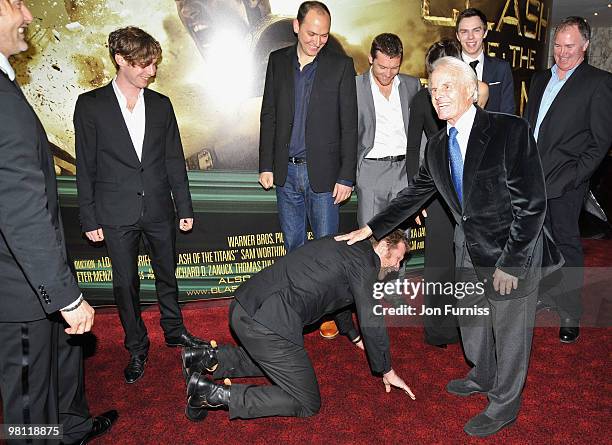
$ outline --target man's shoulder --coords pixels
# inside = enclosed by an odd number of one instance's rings
[[[593,66],[583,61],[583,65],[582,67],[585,74],[592,80],[596,82],[606,81],[610,82],[612,78],[612,73]]]
[[[494,112],[483,110],[478,110],[487,116],[493,126],[502,126],[506,129],[511,128],[515,129],[515,131],[519,131],[524,128],[527,129],[529,125],[527,121],[524,118],[511,114],[499,112]]]
[[[82,93],[77,97],[81,101],[90,101],[95,100],[106,95],[111,91],[112,91],[112,87],[111,82],[105,85]]]
[[[414,76],[402,73],[399,73],[398,76],[399,77],[401,82],[405,82],[410,85],[412,84],[416,85],[420,88],[420,79]]]
[[[295,45],[291,45],[272,51],[269,55],[269,60],[276,60],[282,57],[286,57],[290,52],[291,50],[296,48],[296,46]]]
[[[164,103],[169,105],[170,101],[169,97],[157,91],[147,88],[144,91],[145,97],[163,102]]]

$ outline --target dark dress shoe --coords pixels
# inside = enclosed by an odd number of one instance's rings
[[[118,412],[115,410],[111,410],[93,418],[92,421],[92,429],[79,441],[74,443],[74,445],[84,445],[88,443],[92,440],[104,434],[109,431],[118,418]]]
[[[191,375],[187,385],[187,391],[188,399],[185,413],[188,418],[193,421],[198,421],[204,419],[207,415],[207,410],[211,408],[229,408],[230,396],[230,384],[218,384],[196,372]]]
[[[574,319],[561,319],[560,322],[559,338],[562,343],[573,343],[578,339],[579,335],[579,321]]]
[[[447,344],[443,343],[444,344],[436,344],[432,346],[434,346],[441,349],[447,349]]]
[[[185,331],[185,332],[177,337],[166,337],[165,340],[167,346],[172,347],[199,347],[210,346],[209,343]]]
[[[212,341],[213,345],[195,348],[184,348],[181,354],[183,366],[183,372],[185,379],[191,374],[195,372],[201,373],[206,371],[211,373],[215,371],[218,365],[216,342]]]
[[[471,436],[482,437],[486,437],[496,433],[502,429],[514,423],[517,418],[513,418],[508,420],[499,420],[493,419],[482,413],[470,419],[464,426],[464,431]]]
[[[456,395],[464,397],[479,393],[486,393],[487,391],[478,386],[475,382],[467,379],[457,379],[449,381],[446,387],[447,392]]]
[[[143,376],[144,372],[145,365],[148,359],[148,355],[135,355],[131,356],[127,366],[124,370],[125,381],[130,385],[138,380]]]

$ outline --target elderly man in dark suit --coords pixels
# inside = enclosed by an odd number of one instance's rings
[[[483,291],[474,291],[457,301],[456,307],[465,355],[474,366],[465,378],[450,381],[447,387],[448,392],[462,396],[478,393],[486,393],[490,402],[485,410],[467,422],[464,429],[468,434],[483,437],[493,434],[515,421],[519,411],[522,390],[527,374],[536,306],[538,283],[544,269],[558,268],[563,260],[543,230],[546,202],[544,178],[535,142],[526,122],[520,118],[504,114],[487,112],[473,105],[477,98],[477,77],[469,66],[456,58],[444,57],[436,62],[430,78],[432,100],[439,118],[447,122],[446,128],[429,139],[423,164],[418,174],[388,207],[376,216],[363,228],[337,239],[355,242],[373,235],[380,238],[410,217],[437,191],[449,206],[456,222],[455,240],[456,262],[458,269],[457,281],[479,286]]]
[[[571,343],[579,337],[579,322],[582,312],[581,296],[584,260],[578,222],[589,180],[612,145],[612,118],[610,112],[612,101],[612,74],[589,65],[585,58],[590,40],[590,27],[587,21],[580,17],[568,17],[556,29],[554,37],[554,55],[555,63],[552,68],[535,74],[532,78],[525,116],[533,128],[545,175],[548,202],[545,224],[550,231],[565,260],[565,267],[556,274],[543,282],[541,307],[551,306],[558,311],[560,318],[559,336],[562,343]]]
[[[193,223],[193,212],[180,135],[172,106],[169,98],[146,88],[155,76],[162,49],[154,38],[139,28],[127,27],[112,32],[109,36],[109,49],[117,70],[117,77],[108,85],[80,95],[76,104],[74,116],[77,168],[77,184],[81,226],[88,239],[94,242],[105,241],[112,264],[114,294],[125,335],[124,343],[131,356],[124,373],[126,382],[133,383],[142,377],[148,357],[149,341],[140,310],[139,293],[138,257],[140,240],[144,236],[151,258],[165,339],[167,346],[194,346],[204,343],[185,329],[178,301],[178,287],[175,275],[176,261],[176,211],[181,231],[190,231]]]
[[[221,346],[217,348],[185,349],[183,356],[184,366],[189,369],[187,416],[192,420],[199,420],[205,417],[209,408],[228,407],[231,418],[252,418],[268,416],[312,416],[319,411],[321,401],[315,373],[304,346],[303,327],[314,323],[324,316],[355,304],[366,351],[372,371],[381,376],[388,393],[393,385],[402,389],[414,399],[412,392],[392,368],[388,337],[383,316],[374,309],[381,302],[373,297],[375,283],[389,272],[397,269],[409,247],[404,232],[397,230],[379,242],[365,241],[351,246],[339,243],[328,237],[310,242],[286,256],[253,277],[238,289],[230,310],[230,324],[242,346]],[[213,371],[213,378],[268,376],[274,384],[266,386],[216,384],[201,374],[207,370]]]
[[[85,443],[108,430],[118,416],[114,410],[92,419],[83,388],[82,352],[71,336],[91,331],[94,320],[94,311],[82,297],[68,262],[58,200],[54,165],[45,131],[16,81],[15,74],[8,58],[26,50],[25,32],[33,18],[24,1],[0,0],[0,131],[0,281],[2,285],[0,300],[0,395],[3,402],[3,425],[62,424],[64,443]],[[32,438],[23,433],[12,435],[5,431],[11,443],[32,443]],[[43,437],[50,443],[56,443],[61,438],[58,431]]]
[[[266,190],[276,185],[278,212],[286,250],[289,252],[305,243],[308,222],[316,238],[337,233],[339,226],[339,205],[350,197],[355,180],[357,133],[357,112],[353,62],[351,58],[328,48],[331,15],[327,6],[317,1],[306,1],[300,5],[293,27],[297,37],[297,44],[270,53],[262,102],[259,153],[259,181]],[[338,333],[334,325],[329,332],[322,328],[322,336],[333,337]]]
[[[456,36],[462,48],[462,59],[472,67],[479,80],[487,84],[489,89],[489,97],[485,107],[486,111],[499,112],[515,114],[514,84],[510,65],[507,61],[488,56],[484,50],[484,40],[488,34],[487,19],[483,12],[475,8],[468,8],[459,14],[456,21]]]

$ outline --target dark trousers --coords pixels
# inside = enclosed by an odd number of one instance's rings
[[[176,229],[174,220],[151,222],[143,218],[134,225],[120,226],[103,226],[105,241],[112,264],[114,297],[125,334],[124,345],[131,355],[144,354],[148,353],[149,343],[147,331],[141,316],[139,293],[140,283],[138,268],[138,256],[141,237],[149,254],[155,277],[155,283],[161,316],[160,323],[166,337],[176,337],[185,331],[180,307],[178,303],[178,284],[175,276],[176,260]]]
[[[73,338],[64,333],[64,325],[56,315],[48,319],[18,323],[0,323],[0,392],[3,403],[3,424],[63,424],[63,442],[70,443],[78,441],[92,429],[92,421],[85,396],[83,384],[82,349],[75,341],[80,340],[78,336]],[[10,441],[10,444],[34,443],[41,444],[59,442],[50,440]]]
[[[304,347],[294,344],[252,319],[238,302],[233,302],[230,308],[230,325],[243,346],[220,346],[217,354],[219,365],[214,374],[215,379],[221,378],[267,376],[274,384],[265,386],[232,384],[229,409],[231,418],[252,418],[272,416],[289,416],[304,417],[316,414],[319,410],[321,401],[318,384],[314,370]]]
[[[424,279],[425,283],[453,283],[455,270],[455,260],[453,239],[454,227],[452,216],[443,202],[438,197],[427,208],[427,218],[425,218],[426,235],[425,240],[425,260]],[[440,313],[433,312],[433,315],[424,315],[423,320],[426,343],[434,345],[456,343],[460,340],[456,317],[451,314],[445,314],[444,309],[446,305],[454,305],[455,301],[454,295],[447,295],[443,293],[424,293],[424,305],[429,308],[440,308]]]
[[[577,188],[567,192],[560,197],[548,200],[545,225],[551,234],[555,243],[561,252],[565,260],[565,265],[542,281],[540,295],[543,300],[557,309],[561,318],[570,318],[578,321],[582,314],[581,293],[584,281],[584,257],[581,242],[579,227],[579,218],[588,184],[584,183]]]

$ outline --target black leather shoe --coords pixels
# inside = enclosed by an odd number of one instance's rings
[[[93,418],[92,427],[91,431],[84,436],[79,442],[75,442],[75,445],[84,445],[88,443],[92,440],[104,434],[109,431],[118,418],[118,412],[115,410],[111,410]]]
[[[579,337],[579,321],[574,319],[566,318],[568,319],[561,319],[560,322],[559,338],[562,343],[572,343],[576,341]]]
[[[165,340],[167,346],[172,347],[199,347],[210,346],[209,343],[185,331],[185,332],[177,337],[166,337]]]
[[[148,359],[148,355],[135,355],[131,356],[127,366],[124,370],[125,381],[129,384],[131,384],[137,381],[143,376],[144,372],[145,365]]]
[[[187,394],[189,401],[189,405],[193,407],[204,408],[218,408],[222,407],[229,408],[230,394],[230,385],[218,384],[209,379],[209,378],[198,373],[193,373],[191,376],[187,386]]]
[[[470,380],[466,379],[457,379],[449,381],[446,387],[447,392],[456,395],[464,397],[474,394],[479,393],[485,393],[488,391],[481,388],[474,382]]]
[[[434,346],[441,349],[447,349],[447,344],[443,343],[445,344],[436,344],[432,346]]]
[[[183,376],[187,379],[189,375],[195,372],[201,373],[206,372],[214,372],[218,366],[216,342],[212,341],[208,346],[193,348],[184,348],[181,353],[183,368]]]
[[[470,419],[464,426],[464,431],[471,436],[482,437],[486,437],[496,433],[502,429],[514,423],[516,418],[505,420],[499,420],[493,419],[482,413]]]

